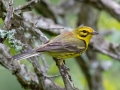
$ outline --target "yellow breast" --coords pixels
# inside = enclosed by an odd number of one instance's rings
[[[81,55],[84,51],[83,52],[77,53],[62,53],[52,52],[46,53],[49,55],[56,58],[64,59],[76,57]]]

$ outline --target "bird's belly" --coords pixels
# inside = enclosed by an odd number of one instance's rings
[[[59,58],[64,59],[76,57],[80,55],[82,53],[60,53],[50,52],[52,53],[47,53],[50,55],[56,58]]]

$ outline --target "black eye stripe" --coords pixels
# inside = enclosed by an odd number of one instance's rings
[[[85,33],[88,31],[84,30],[81,32]]]
[[[90,34],[88,33],[85,35],[80,35],[81,37],[85,37]]]
[[[89,32],[87,30],[83,30],[81,31],[80,32],[80,36],[83,37],[87,37],[88,34],[89,36]]]

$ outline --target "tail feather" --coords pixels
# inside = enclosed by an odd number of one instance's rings
[[[13,56],[12,57],[13,60],[21,60],[29,58],[40,54],[40,53],[33,50],[30,50],[23,52],[20,54],[15,55]]]

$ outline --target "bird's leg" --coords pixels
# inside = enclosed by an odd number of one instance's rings
[[[69,71],[70,71],[69,67],[66,66],[66,63],[64,59],[63,62],[64,66],[68,72]]]
[[[72,81],[71,77],[68,72],[69,68],[65,66],[65,60],[56,58],[53,57],[53,59],[56,63],[56,64],[58,67],[62,75],[64,76],[68,75],[70,81]]]
[[[63,59],[63,63],[66,65],[65,59],[64,61]]]

